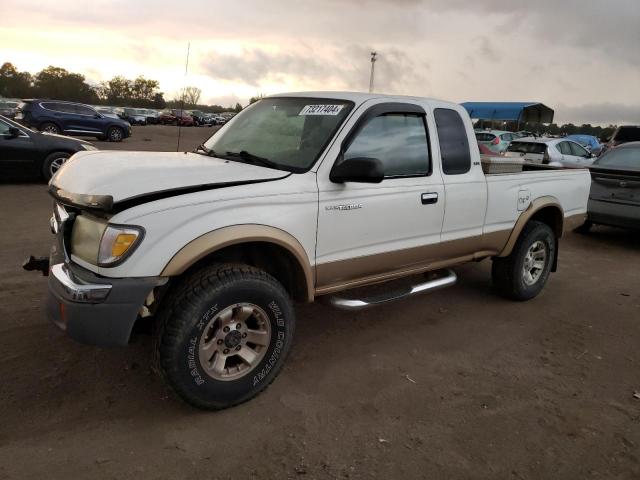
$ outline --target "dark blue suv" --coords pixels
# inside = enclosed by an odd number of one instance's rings
[[[131,135],[131,125],[123,120],[103,116],[90,106],[78,103],[50,100],[31,99],[22,101],[18,107],[15,120],[27,126],[44,132],[56,134],[64,134],[76,136],[91,136],[103,140],[119,142]]]

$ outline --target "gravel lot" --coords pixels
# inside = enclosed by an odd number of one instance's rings
[[[491,291],[488,261],[457,268],[461,282],[452,288],[366,312],[344,313],[320,304],[298,306],[297,339],[285,369],[271,387],[252,402],[218,413],[199,412],[178,401],[149,370],[150,336],[140,333],[128,348],[99,349],[74,343],[46,321],[45,310],[46,279],[20,269],[21,259],[29,254],[46,254],[51,240],[48,224],[52,203],[41,183],[5,183],[0,186],[0,352],[0,479],[150,478],[159,479],[329,478],[600,479],[640,479],[640,400],[632,395],[640,389],[640,236],[599,226],[587,237],[571,233],[561,241],[559,273],[553,274],[542,295],[527,303],[505,301]],[[164,127],[135,127],[134,137],[120,144],[95,142],[101,148],[175,150],[176,128]],[[212,132],[206,128],[183,128],[182,149],[192,149]]]

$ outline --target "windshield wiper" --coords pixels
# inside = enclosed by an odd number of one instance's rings
[[[195,153],[199,153],[200,155],[200,151],[204,152],[204,154],[211,157],[215,157],[217,156],[215,151],[206,147],[203,143],[198,146],[194,151]]]
[[[211,150],[209,149],[203,143],[199,145],[198,146],[194,152],[197,153],[199,153],[199,151],[203,151],[206,155],[210,155]]]
[[[247,163],[255,165],[264,166],[270,168],[277,169],[281,169],[279,164],[270,160],[266,158],[257,156],[250,153],[245,150],[238,152],[233,152],[227,151],[225,157],[226,158],[230,157],[236,159],[234,158],[239,158]]]

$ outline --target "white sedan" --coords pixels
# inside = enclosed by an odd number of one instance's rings
[[[574,141],[563,138],[549,138],[543,137],[539,138],[529,137],[513,140],[508,147],[505,156],[522,158],[525,162],[539,164],[547,164],[551,166],[574,168],[584,168],[589,166],[594,162],[595,157],[581,145]]]

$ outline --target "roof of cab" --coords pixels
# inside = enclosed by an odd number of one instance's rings
[[[289,92],[270,95],[264,98],[291,97],[305,97],[329,99],[344,100],[352,101],[359,104],[372,99],[398,99],[418,101],[436,102],[454,105],[461,108],[459,104],[452,102],[444,101],[431,98],[412,96],[397,95],[374,93],[339,91],[311,91],[307,92]]]

